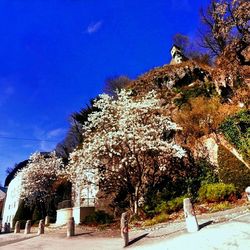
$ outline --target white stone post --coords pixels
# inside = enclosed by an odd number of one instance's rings
[[[17,234],[15,233],[20,233],[20,222],[18,221],[16,221],[15,226],[14,233]]]
[[[190,232],[195,232],[199,230],[199,226],[197,222],[196,216],[191,202],[190,199],[191,198],[185,198],[183,201],[184,212],[186,223],[187,231]]]
[[[37,235],[38,233],[38,235],[43,234],[44,234],[44,228],[45,224],[44,226],[44,220],[40,220],[39,222],[38,231]]]
[[[75,235],[75,226],[74,217],[70,217],[67,224],[67,237],[70,237]]]
[[[25,227],[24,235],[25,234],[30,234],[31,228],[31,220],[27,220]]]
[[[129,220],[129,216],[128,212],[124,212],[123,214],[122,212],[121,219],[121,236],[124,240],[124,247],[128,246],[129,240],[128,224]]]
[[[250,186],[248,186],[245,190],[245,191],[247,195],[248,201],[250,201]]]
[[[51,217],[47,216],[45,218],[45,226],[48,226],[50,223],[50,218]]]

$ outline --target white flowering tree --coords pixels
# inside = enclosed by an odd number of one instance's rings
[[[56,156],[55,152],[49,153],[50,154],[41,153],[35,152],[37,153],[32,154],[26,167],[25,167],[16,174],[21,176],[22,180],[21,191],[21,198],[25,200],[28,204],[32,205],[37,203],[45,205],[47,204],[54,192],[53,187],[54,182],[56,181],[61,171],[62,164],[62,160]]]
[[[168,174],[170,167],[168,164],[170,157],[176,157],[181,158],[185,155],[185,151],[178,145],[174,141],[171,137],[172,132],[179,129],[177,124],[173,123],[165,113],[160,104],[155,92],[151,92],[142,98],[134,97],[130,91],[123,90],[118,93],[116,99],[104,94],[99,99],[94,102],[94,106],[99,110],[90,114],[87,121],[84,126],[84,141],[70,156],[70,161],[67,170],[68,177],[72,182],[82,186],[89,185],[92,181],[99,182],[103,189],[109,192],[115,192],[121,189],[126,190],[129,196],[131,207],[137,214],[138,204],[150,183],[157,180],[160,176]],[[89,178],[92,171],[92,179]],[[98,175],[93,175],[98,172]]]

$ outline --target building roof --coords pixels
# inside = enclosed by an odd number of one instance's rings
[[[7,192],[7,188],[1,187],[0,186],[0,190],[5,193]]]
[[[173,44],[170,50],[170,52],[173,48],[174,47],[178,48],[176,49],[182,50],[180,47],[175,44]]]

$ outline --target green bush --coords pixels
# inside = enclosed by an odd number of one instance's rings
[[[218,167],[219,176],[220,180],[224,183],[233,183],[237,189],[241,192],[243,192],[248,185],[249,187],[250,179],[250,170],[240,161],[228,150],[224,147],[223,146],[219,146],[218,153],[218,159],[219,169]]]
[[[178,197],[173,199],[169,201],[168,202],[164,201],[157,206],[155,210],[156,213],[163,213],[163,212],[167,213],[171,213],[179,211],[183,206],[183,200],[188,197],[184,195],[185,196]]]
[[[175,88],[175,92],[180,93],[181,93],[181,97],[174,99],[174,104],[179,108],[188,103],[189,100],[196,97],[201,96],[207,97],[209,98],[215,95],[216,95],[215,86],[214,84],[209,82],[210,83],[204,83],[200,86],[195,86],[192,88],[185,89]]]
[[[83,221],[83,223],[88,224],[93,224],[91,223],[98,224],[108,224],[113,222],[113,216],[112,216],[108,214],[103,211],[95,211],[94,213],[88,216],[87,215]]]
[[[232,184],[219,183],[216,183],[212,184],[206,184],[201,187],[198,192],[198,197],[199,201],[204,202],[204,201],[211,202],[215,202],[224,201],[230,199],[231,199],[236,196],[236,189],[234,185]]]
[[[160,223],[167,222],[169,219],[169,215],[165,213],[160,213],[162,214],[157,215],[151,219],[147,220],[144,220],[146,221],[142,224],[145,226],[150,226]]]
[[[196,178],[198,182],[200,185],[201,186],[205,184],[217,183],[219,181],[218,174],[216,171],[216,167],[209,162],[206,158],[201,158],[197,160],[196,159],[195,165],[197,166],[198,170],[198,177]],[[196,191],[197,193],[197,190]]]
[[[130,222],[139,221],[140,220],[140,216],[137,214],[133,214],[130,219]]]
[[[211,212],[223,211],[228,209],[232,208],[232,205],[227,201],[222,202],[217,204],[216,203],[212,205],[212,207],[210,209]]]

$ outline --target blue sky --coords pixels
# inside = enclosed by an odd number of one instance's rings
[[[122,74],[133,78],[156,66],[160,66],[170,62],[169,50],[172,44],[171,37],[178,32],[194,37],[199,23],[199,9],[207,4],[208,0],[105,0],[0,0],[0,183],[4,183],[6,168],[26,159],[35,151],[48,151],[53,149],[57,143],[63,139],[69,126],[69,118],[70,114],[83,108],[90,98],[94,97],[102,92],[105,80],[108,77]],[[37,139],[42,141],[20,140],[13,140],[2,137],[14,138]]]

